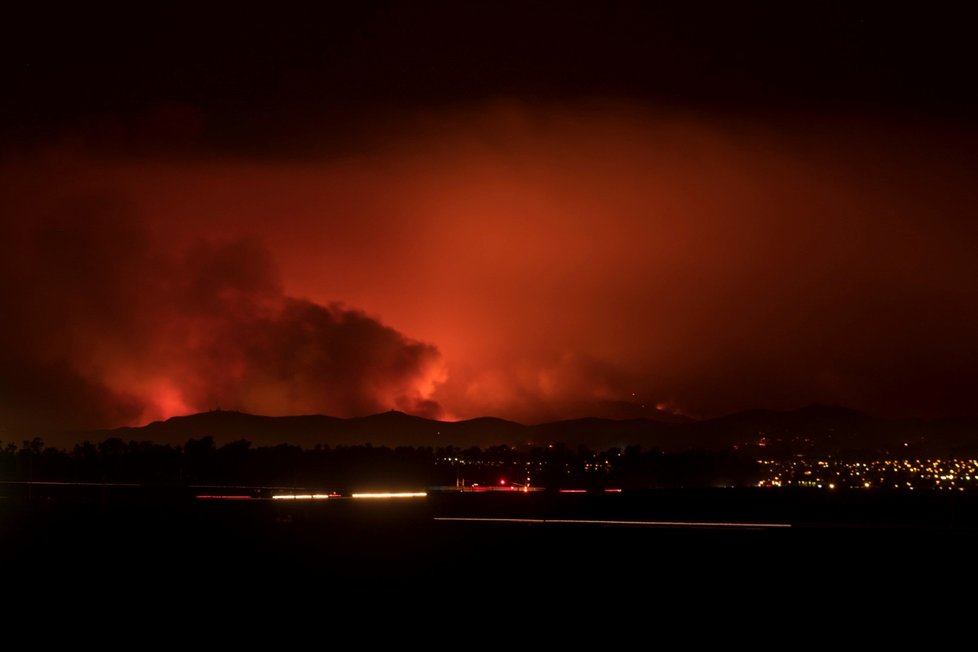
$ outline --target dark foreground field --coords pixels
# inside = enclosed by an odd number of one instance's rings
[[[922,591],[931,580],[958,585],[973,577],[978,538],[978,501],[974,495],[803,492],[768,490],[659,491],[636,495],[431,495],[426,498],[367,501],[347,499],[316,501],[211,501],[133,488],[103,497],[68,492],[43,498],[8,496],[0,500],[1,553],[6,565],[6,588],[24,597],[105,595],[153,601],[177,594],[188,607],[210,608],[216,605],[321,600],[325,602],[427,600],[479,605],[486,600],[537,601],[558,597],[583,601],[705,599],[731,600],[818,596],[844,600],[875,599],[900,591]],[[550,522],[554,520],[581,520],[783,524],[792,527],[664,526]],[[456,521],[443,518],[499,518],[544,519],[548,522]]]

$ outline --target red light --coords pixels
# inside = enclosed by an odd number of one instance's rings
[[[603,491],[606,493],[621,493],[623,489],[617,488],[607,488]]]
[[[559,493],[586,493],[586,489],[561,489],[560,488]]]
[[[500,481],[500,485],[504,485],[506,484],[506,480],[505,479],[501,479]]]

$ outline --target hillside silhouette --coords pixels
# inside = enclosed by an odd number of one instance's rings
[[[491,416],[452,422],[435,420],[394,411],[354,418],[313,415],[272,417],[222,410],[175,417],[143,426],[70,433],[64,439],[99,441],[110,437],[167,444],[181,444],[192,438],[212,437],[218,444],[245,439],[257,445],[291,444],[300,446],[373,444],[379,446],[488,446],[502,444],[513,446],[535,446],[558,442],[571,446],[587,446],[597,450],[633,445],[670,451],[693,450],[715,450],[756,446],[775,452],[833,452],[859,450],[929,451],[941,453],[978,451],[978,419],[885,419],[844,407],[815,405],[788,411],[754,409],[712,419],[623,419],[585,418],[530,425],[526,425]]]

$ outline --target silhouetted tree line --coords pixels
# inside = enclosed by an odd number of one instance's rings
[[[544,447],[516,448],[503,445],[484,448],[431,447],[317,446],[309,449],[293,445],[254,447],[245,439],[218,446],[210,436],[177,446],[110,438],[100,443],[84,442],[68,450],[45,446],[40,439],[0,445],[0,481],[54,481],[100,483],[133,483],[155,485],[252,485],[294,487],[316,487],[339,490],[374,487],[491,484],[523,484],[528,478],[532,485],[550,488],[721,486],[753,485],[761,478],[756,462],[733,451],[697,451],[670,453],[633,446],[599,452],[582,447],[575,449],[559,444]]]

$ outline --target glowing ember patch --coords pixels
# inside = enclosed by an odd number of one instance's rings
[[[184,399],[180,391],[175,387],[165,382],[162,382],[154,387],[148,388],[150,399],[141,417],[141,421],[161,419],[167,419],[174,416],[190,414],[196,411]]]

